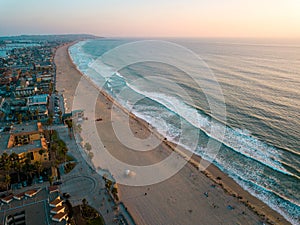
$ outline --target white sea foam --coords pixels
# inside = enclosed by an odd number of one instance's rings
[[[226,136],[222,137],[222,130],[224,129],[224,125],[216,121],[211,119],[206,116],[199,113],[193,108],[187,105],[182,101],[175,97],[166,95],[162,93],[152,92],[148,92],[140,90],[136,87],[129,84],[127,84],[130,88],[136,92],[149,98],[163,105],[173,112],[175,112],[191,124],[205,132],[209,136],[219,141],[225,145],[231,148],[235,151],[246,156],[256,160],[263,164],[283,173],[291,175],[280,163],[280,155],[282,154],[280,150],[266,144],[251,136],[251,134],[249,131],[236,128],[225,127],[226,131],[225,135]],[[215,133],[211,133],[212,129],[212,125],[214,128]]]

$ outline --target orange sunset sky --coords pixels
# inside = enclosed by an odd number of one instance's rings
[[[0,0],[0,35],[35,34],[76,33],[88,33],[102,36],[137,37],[249,37],[300,38],[300,0],[254,0],[250,1],[240,0],[162,0],[158,1],[140,0],[111,0],[107,1],[101,0],[45,0],[41,1],[31,0],[22,1],[16,0]]]

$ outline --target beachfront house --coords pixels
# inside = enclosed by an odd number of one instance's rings
[[[49,203],[49,206],[54,207],[54,208],[60,206],[62,206],[63,202],[63,201],[60,197],[59,195],[55,200]]]
[[[63,220],[67,220],[68,219],[67,214],[68,213],[60,213],[55,215],[52,217],[52,218],[53,221],[57,222],[61,222]]]
[[[37,95],[31,96],[27,98],[27,105],[30,112],[32,114],[40,119],[44,119],[47,118],[48,114],[48,105],[49,95],[47,94],[43,94],[41,95]]]
[[[59,207],[52,208],[50,212],[54,214],[58,214],[66,212],[65,211],[65,206],[57,206]]]
[[[28,125],[26,131],[24,126],[20,132],[15,132],[10,135],[7,144],[7,148],[5,151],[10,154],[13,152],[19,155],[19,161],[24,161],[29,158],[32,163],[36,161],[45,162],[49,162],[48,142],[44,135],[44,131],[40,122],[35,125],[31,126]]]

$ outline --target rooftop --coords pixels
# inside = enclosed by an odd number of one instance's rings
[[[41,149],[47,150],[48,148],[47,141],[44,137],[42,133],[43,131],[42,125],[39,121],[38,123],[31,124],[19,125],[15,126],[12,130],[13,134],[3,133],[2,132],[1,137],[0,150],[5,151],[10,154],[14,152],[18,154],[32,150]]]
[[[66,218],[67,216],[67,214],[65,213],[60,213],[55,215],[51,218],[56,221],[60,221]]]
[[[48,189],[50,193],[59,191],[59,187],[57,186],[50,186]]]
[[[52,208],[51,211],[54,212],[59,212],[64,209],[65,209],[65,206],[57,206],[59,207]]]
[[[63,202],[63,201],[64,200],[60,199],[59,195],[55,200],[49,203],[51,205],[55,205],[55,206]]]
[[[29,197],[31,197],[37,194],[40,190],[38,189],[32,189],[34,190],[29,190],[25,192],[25,195]]]
[[[13,200],[13,195],[12,194],[10,195],[5,197],[1,199],[2,201],[7,203]]]
[[[14,195],[14,198],[17,199],[21,199],[25,196],[25,192],[24,192]]]
[[[37,95],[29,97],[28,98],[28,104],[30,105],[34,104],[32,105],[37,104],[47,104],[48,94],[44,94],[42,95]]]

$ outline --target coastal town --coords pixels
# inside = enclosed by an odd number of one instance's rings
[[[0,224],[34,224],[76,224],[80,225],[99,224],[212,224],[211,221],[220,221],[213,224],[287,224],[284,218],[261,201],[244,190],[231,178],[211,164],[205,171],[199,168],[201,159],[195,154],[190,158],[184,156],[184,149],[179,150],[166,138],[161,136],[145,122],[134,116],[129,118],[130,129],[135,135],[128,140],[147,150],[147,145],[140,141],[155,133],[154,139],[160,143],[153,151],[141,152],[133,151],[120,142],[111,124],[117,124],[121,127],[127,126],[126,111],[116,104],[111,97],[97,88],[90,79],[79,71],[70,56],[69,47],[75,46],[77,42],[96,37],[88,35],[53,35],[51,36],[21,36],[0,38],[0,190]],[[136,186],[125,185],[114,177],[133,180],[140,176],[139,172],[126,169],[116,171],[106,165],[103,155],[107,151],[125,162],[130,162],[134,165],[147,165],[164,160],[169,154],[174,153],[177,160],[184,159],[186,163],[180,171],[170,178],[158,183]],[[94,110],[88,107],[94,93],[99,95]],[[76,95],[81,97],[81,102],[75,108],[73,104]],[[92,142],[97,135],[101,138],[102,145]],[[95,125],[97,133],[90,133],[89,124]],[[82,93],[75,93],[81,81]],[[158,175],[150,173],[151,177]]]
[[[0,0],[0,225],[300,225],[300,0],[278,1],[261,0],[179,1],[26,1]]]
[[[135,224],[123,203],[119,201],[118,188],[108,171],[103,172],[102,176],[95,172],[95,168],[89,162],[93,156],[88,142],[83,147],[77,144],[74,137],[80,130],[80,122],[84,117],[84,110],[71,111],[67,106],[63,94],[56,90],[56,66],[54,62],[54,55],[58,47],[81,40],[95,37],[87,35],[56,35],[52,36],[25,36],[0,38],[0,174],[0,224],[77,224],[81,225],[88,224]]]

